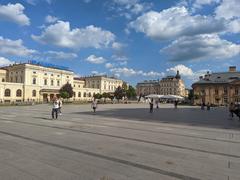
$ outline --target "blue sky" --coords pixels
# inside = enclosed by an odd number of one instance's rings
[[[14,1],[0,0],[0,67],[15,62],[25,62],[29,60],[42,61],[69,67],[80,76],[95,74],[104,74],[117,76],[135,86],[137,82],[152,79],[160,79],[165,76],[175,74],[178,69],[188,88],[201,75],[209,71],[215,72],[226,71],[230,65],[235,65],[240,69],[240,0],[234,0],[110,0],[70,0],[66,1],[56,0],[30,0]]]

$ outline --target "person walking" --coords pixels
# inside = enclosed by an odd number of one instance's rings
[[[207,105],[207,109],[209,112],[210,108],[210,103],[208,101]]]
[[[92,108],[94,113],[96,113],[97,105],[97,99],[94,98],[91,105]]]
[[[58,99],[59,103],[59,110],[58,108],[59,115],[62,115],[62,103],[63,105],[61,98]]]
[[[152,98],[149,103],[150,107],[150,111],[148,112],[153,113],[153,106],[154,102],[153,104],[153,98]]]
[[[231,102],[229,106],[229,108],[230,118],[233,119],[234,115],[235,107],[234,103]]]
[[[177,109],[178,103],[177,99],[176,101],[175,99],[174,104],[175,109]]]
[[[55,98],[53,101],[52,114],[52,118],[53,120],[55,116],[56,120],[58,118],[59,104],[58,99]]]

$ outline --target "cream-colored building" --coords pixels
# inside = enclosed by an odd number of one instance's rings
[[[145,96],[151,94],[171,95],[176,95],[185,97],[186,95],[185,87],[184,82],[181,78],[181,77],[178,70],[176,76],[168,76],[164,78],[163,77],[160,81],[158,80],[145,81],[137,84],[137,95],[140,96],[140,95]]]
[[[60,88],[66,83],[70,83],[73,87],[74,95],[71,100],[91,100],[95,94],[99,93],[108,92],[113,92],[116,86],[121,85],[121,80],[111,78],[101,77],[87,78],[74,78],[74,72],[64,67],[43,63],[39,63],[34,61],[30,61],[27,63],[15,64],[0,68],[0,102],[35,102],[50,101],[54,96],[58,96]],[[99,82],[99,87],[98,84],[98,80]],[[89,81],[83,80],[85,79]],[[96,83],[95,85],[94,80]]]
[[[198,105],[203,103],[207,104],[220,105],[226,105],[232,102],[234,103],[236,102],[240,102],[240,72],[237,71],[235,66],[230,66],[228,72],[223,72],[211,73],[207,72],[207,74],[203,76],[200,76],[199,81],[195,82],[192,86],[194,95],[194,104],[198,104]]]
[[[101,94],[105,92],[106,93],[113,93],[116,89],[116,88],[120,86],[121,88],[123,85],[123,81],[114,77],[108,77],[106,75],[102,76],[92,76],[84,77],[81,79],[85,81],[85,87],[88,88],[99,89]]]

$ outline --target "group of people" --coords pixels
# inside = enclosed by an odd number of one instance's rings
[[[234,113],[239,119],[240,121],[240,104],[239,103],[235,103],[234,105],[234,103],[230,103],[229,108],[230,115],[231,119],[234,117]]]
[[[54,97],[53,100],[52,116],[52,119],[55,119],[53,118],[57,119],[58,118],[58,114],[61,115],[62,115],[62,110],[61,112],[62,104],[62,100],[60,98]]]
[[[150,107],[150,111],[148,112],[153,113],[154,101],[154,99],[152,98],[150,99],[148,99]],[[179,101],[177,100],[175,100],[174,103],[174,108],[177,109]],[[160,100],[155,100],[156,107],[158,110],[159,106]]]

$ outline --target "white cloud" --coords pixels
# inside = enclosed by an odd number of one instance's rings
[[[127,45],[121,44],[123,43],[114,42],[113,44],[112,42],[112,48],[115,50],[120,51]]]
[[[83,48],[90,48],[88,47],[96,48],[100,48],[107,47],[112,43],[113,43],[115,39],[115,35],[109,31],[104,30],[99,27],[96,27],[92,25],[88,26],[84,28],[76,28],[71,30],[70,27],[70,22],[58,21],[57,23],[50,25],[44,29],[40,36],[32,35],[33,39],[44,44],[49,44],[61,47],[68,48],[78,49]]]
[[[161,76],[160,77],[164,76],[164,73],[161,73],[153,71],[145,72],[141,70],[135,70],[131,68],[124,67],[122,68],[114,68],[109,70],[112,72],[112,73],[122,75],[128,77],[133,76],[137,76],[141,75],[139,76],[150,77],[157,77]]]
[[[13,62],[6,58],[2,57],[0,57],[0,66],[6,66],[10,64],[13,64]]]
[[[116,61],[126,61],[129,59],[127,57],[121,54],[114,54],[114,56],[113,54],[111,58]]]
[[[52,0],[25,0],[26,2],[32,5],[36,5],[41,1],[45,2],[49,4],[52,4]]]
[[[240,18],[236,19],[235,19],[229,22],[228,31],[234,33],[240,33]]]
[[[47,59],[73,59],[78,57],[78,55],[74,53],[68,53],[60,51],[48,51],[44,53]]]
[[[35,50],[26,48],[23,44],[23,41],[20,39],[16,40],[4,39],[4,38],[0,36],[0,54],[5,55],[22,56],[28,56],[38,52]]]
[[[87,61],[93,64],[101,64],[105,62],[107,60],[105,58],[101,57],[96,57],[95,55],[91,55],[85,59]]]
[[[107,69],[115,67],[114,66],[114,64],[112,63],[106,63],[105,66]]]
[[[165,53],[170,56],[170,60],[173,61],[182,61],[197,60],[206,59],[204,60],[213,59],[225,59],[230,58],[236,56],[240,54],[240,46],[239,44],[235,44],[226,40],[221,39],[216,35],[197,35],[199,36],[186,37],[182,37],[174,41],[168,46],[159,51]]]
[[[202,75],[206,74],[207,71],[210,71],[208,70],[202,70],[194,71],[190,68],[184,65],[180,64],[178,65],[177,65],[173,67],[169,68],[166,70],[168,73],[172,73],[176,74],[178,70],[180,74],[180,75],[184,77],[185,78],[192,80],[198,80],[199,76],[204,76]]]
[[[226,29],[224,20],[217,20],[210,16],[191,15],[185,7],[171,7],[173,8],[166,9],[160,12],[152,11],[146,13],[136,19],[136,20],[129,23],[128,27],[136,30],[136,32],[141,32],[152,39],[163,40],[173,39],[177,37],[184,36],[190,36],[200,34],[206,34],[220,32]]]
[[[95,71],[91,71],[91,74],[96,75],[100,75],[98,76],[105,75],[107,74],[104,72],[100,72],[93,70]]]
[[[221,0],[196,0],[193,4],[193,8],[199,9],[203,7],[202,6],[206,5],[217,4],[221,2]]]
[[[239,8],[240,10],[240,4],[239,0],[223,0],[221,4],[217,7],[215,11],[216,15],[217,18],[221,18],[230,19],[238,17],[240,17],[240,13]]]
[[[50,15],[47,15],[45,18],[45,22],[48,23],[53,23],[59,20],[58,18]]]
[[[113,11],[119,15],[117,16],[122,16],[126,18],[126,19],[130,19],[135,15],[137,15],[141,13],[145,12],[150,9],[151,9],[153,3],[143,2],[140,0],[113,0],[110,6],[110,10],[115,10]]]
[[[23,13],[24,9],[25,9],[23,5],[19,3],[13,4],[10,3],[6,5],[0,5],[0,20],[9,21],[16,23],[20,25],[30,25],[30,19]]]

